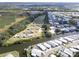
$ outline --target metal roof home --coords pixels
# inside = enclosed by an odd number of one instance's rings
[[[79,53],[79,45],[76,46],[72,46],[71,48],[73,48],[77,50],[78,50]]]
[[[67,39],[66,41],[63,37],[60,37],[59,40],[65,43],[67,43]]]
[[[77,38],[76,36],[68,36],[68,38],[70,38],[74,40],[78,39]]]
[[[44,46],[48,48],[51,48],[51,45],[47,44],[48,43],[43,43]]]
[[[41,50],[45,51],[47,48],[45,46],[41,44],[37,44],[37,48],[38,46]]]
[[[74,48],[68,48],[73,52],[79,52],[79,50],[78,50]]]
[[[79,45],[78,45],[75,47],[79,49]]]
[[[74,39],[66,37],[63,38],[67,40],[71,42],[74,40]]]
[[[50,45],[52,46],[50,47],[54,47],[58,46],[54,43],[50,41],[46,42]]]
[[[72,26],[68,28],[71,30],[76,30],[76,27]]]
[[[62,43],[62,42],[58,40],[55,40],[53,41],[61,45]]]
[[[55,45],[58,46],[60,44],[57,43],[53,41],[55,40],[51,41],[50,42],[50,43]]]
[[[60,57],[69,57],[69,55],[63,52],[60,52]]]
[[[72,35],[71,38],[75,39],[79,39],[79,35]]]
[[[65,48],[63,52],[67,54],[72,57],[73,55],[73,53],[70,49],[66,48]]]
[[[37,56],[42,57],[40,56],[44,55],[44,52],[38,49],[32,49],[31,55],[35,57]]]

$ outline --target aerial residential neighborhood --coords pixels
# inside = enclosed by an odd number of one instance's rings
[[[75,5],[79,3],[62,3],[46,2],[27,2],[29,3],[25,2],[0,2],[0,57],[79,57],[79,6],[77,6]]]

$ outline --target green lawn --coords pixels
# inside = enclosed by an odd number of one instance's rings
[[[4,28],[6,25],[10,25],[11,23],[15,21],[15,15],[10,15],[12,16],[8,15],[10,16],[5,15],[7,16],[0,16],[0,28]]]
[[[8,52],[0,54],[0,57],[4,57],[9,54],[11,54],[15,57],[19,57],[19,52],[17,51],[10,51],[12,52]]]

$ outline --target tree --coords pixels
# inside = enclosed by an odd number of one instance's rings
[[[79,52],[78,52],[73,56],[75,57],[79,57]]]
[[[45,35],[47,37],[51,37],[53,35],[49,32],[46,32]]]
[[[74,19],[70,20],[69,19],[69,24],[72,25],[76,25],[76,20],[72,20]]]
[[[56,34],[57,34],[61,31],[58,29],[55,30]]]

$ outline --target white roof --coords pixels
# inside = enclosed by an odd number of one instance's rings
[[[58,40],[54,40],[56,43],[61,44],[62,44],[62,42]]]
[[[64,51],[66,53],[71,56],[73,56],[73,52],[69,49],[65,48]]]
[[[79,45],[78,45],[75,47],[79,49]]]
[[[73,41],[74,40],[76,40],[71,37],[66,37]]]
[[[68,48],[72,51],[75,52],[79,52],[79,50],[72,48]]]
[[[69,27],[72,29],[76,29],[76,27],[72,26],[73,27]]]
[[[74,39],[67,37],[63,37],[69,41],[73,41]]]
[[[38,47],[42,50],[46,50],[47,49],[44,45],[40,44],[37,44]]]
[[[59,40],[63,42],[67,43],[67,40],[63,39],[65,38],[60,37]]]
[[[55,29],[55,27],[53,26],[50,27],[51,29]]]
[[[65,31],[63,30],[68,31],[69,31],[69,28],[62,28],[59,30]]]
[[[79,45],[75,46],[72,46],[72,48],[76,48],[79,49]]]
[[[52,41],[49,41],[53,44],[58,45],[56,42]]]
[[[74,40],[77,38],[73,36],[68,36],[68,37],[73,39]]]
[[[33,35],[34,34],[29,34],[26,36],[30,36],[29,37]]]
[[[50,57],[57,57],[53,54],[51,54]]]
[[[41,53],[43,53],[41,50],[37,49],[32,49],[32,53],[31,51],[32,54],[30,55],[37,56],[41,56]]]
[[[43,45],[49,48],[51,48],[51,46],[49,44],[45,43],[43,43]]]
[[[35,57],[36,57],[36,54],[35,53],[31,53],[32,56]]]
[[[79,45],[75,46],[71,46],[71,48],[78,48],[79,50]]]
[[[49,41],[47,43],[54,47],[57,46],[55,44]]]
[[[72,35],[71,38],[78,39],[79,37],[79,35]]]
[[[60,56],[63,57],[68,57],[68,54],[67,54],[63,52],[61,52]]]

